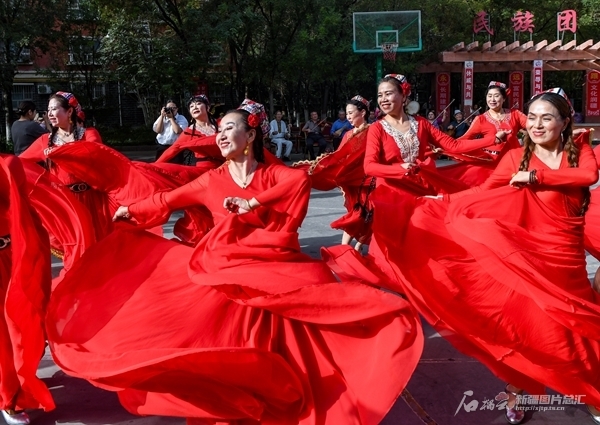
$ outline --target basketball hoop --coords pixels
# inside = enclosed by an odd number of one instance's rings
[[[381,46],[382,51],[384,59],[390,61],[395,61],[396,56],[396,52],[398,45],[398,43],[382,43]]]

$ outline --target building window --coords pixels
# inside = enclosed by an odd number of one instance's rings
[[[12,104],[13,110],[18,109],[18,105],[23,101],[28,100],[33,101],[34,95],[34,84],[13,84],[12,99]]]
[[[69,50],[69,65],[73,65],[77,64],[82,65],[92,65],[97,63],[98,56],[100,55],[101,39],[94,39],[91,37],[74,37],[70,39]]]
[[[221,104],[225,104],[225,99],[224,84],[220,83],[209,84],[209,93],[210,91],[209,99],[213,105]]]

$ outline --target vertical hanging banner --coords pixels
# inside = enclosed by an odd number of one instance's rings
[[[512,71],[509,75],[509,86],[510,90],[509,101],[509,108],[523,109],[524,104],[523,103],[524,95],[523,91],[524,87],[524,73],[521,71]]]
[[[587,70],[586,87],[586,103],[585,116],[600,116],[599,90],[600,86],[600,72],[593,70]]]
[[[463,78],[463,101],[462,105],[463,109],[467,106],[473,106],[473,84],[474,76],[473,61],[464,61]]]
[[[533,62],[532,83],[532,96],[535,96],[543,91],[543,60],[534,60]]]
[[[436,74],[436,100],[437,112],[439,113],[447,107],[449,103],[450,89],[450,74],[443,72]]]

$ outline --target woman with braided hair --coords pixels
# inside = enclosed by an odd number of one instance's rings
[[[480,361],[508,384],[505,393],[507,423],[518,424],[524,419],[524,409],[517,402],[523,389],[534,395],[545,394],[546,386],[566,395],[584,395],[582,402],[600,407],[600,295],[591,288],[587,275],[583,239],[584,216],[589,197],[589,186],[598,181],[598,168],[594,154],[587,143],[579,144],[573,139],[570,105],[562,89],[552,89],[533,98],[527,108],[526,135],[523,148],[510,150],[506,153],[489,179],[482,185],[462,192],[434,197],[416,198],[383,189],[381,195],[387,197],[387,204],[375,204],[374,233],[396,278],[394,289],[403,293],[434,328],[460,350]],[[600,423],[599,411],[589,407],[596,421]]]
[[[55,160],[49,159],[49,155],[63,145],[85,141],[97,143],[102,143],[101,137],[96,129],[92,127],[85,128],[77,125],[78,120],[84,117],[81,106],[75,96],[71,93],[59,91],[50,97],[48,107],[48,118],[52,126],[51,133],[42,135],[24,152],[20,155],[21,159],[45,163],[47,170],[61,181],[89,211],[93,221],[94,231],[97,240],[101,239],[112,231],[113,225],[111,220],[112,216],[109,199],[106,193],[97,190],[75,175],[74,170],[62,166],[59,159]],[[110,173],[107,173],[102,164],[98,164],[97,170],[84,170],[85,173],[103,174],[106,178],[110,178]]]

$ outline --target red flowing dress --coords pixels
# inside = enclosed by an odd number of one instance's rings
[[[50,173],[57,177],[60,182],[72,190],[76,198],[87,207],[93,222],[96,239],[100,240],[112,231],[113,227],[110,204],[107,194],[100,191],[90,186],[89,183],[76,176],[67,168],[63,167],[60,163],[52,161],[50,167]],[[49,154],[65,145],[49,147],[49,140],[50,134],[44,134],[39,138],[24,152],[20,156],[21,159],[33,160],[37,162],[46,161]],[[73,143],[77,143],[81,141],[85,141],[102,144],[101,138],[97,130],[91,127],[86,129],[81,138]],[[89,172],[106,173],[106,170],[102,169],[102,163]]]
[[[488,142],[486,147],[459,154],[447,154],[451,157],[464,162],[441,168],[440,172],[446,176],[464,182],[470,186],[480,185],[489,177],[502,157],[510,150],[521,146],[517,137],[519,131],[526,127],[527,118],[520,110],[513,109],[509,111],[504,109],[505,114],[503,120],[495,120],[488,111],[476,117],[467,132],[459,140],[469,143],[475,143],[482,139]],[[495,144],[496,134],[502,130],[509,130],[510,132],[503,143]]]
[[[303,161],[293,164],[295,168],[306,170],[311,177],[311,186],[318,190],[328,191],[340,186],[344,199],[344,205],[348,213],[331,223],[331,227],[345,231],[358,241],[362,243],[369,244],[372,232],[369,212],[373,210],[368,198],[370,193],[374,189],[375,179],[365,174],[363,166],[368,126],[356,133],[352,131],[346,132],[337,150],[320,156],[315,161]]]
[[[397,399],[415,368],[422,350],[423,338],[418,319],[406,300],[356,280],[339,282],[325,264],[300,252],[297,230],[307,211],[310,187],[306,173],[283,166],[259,165],[246,190],[235,184],[226,166],[207,172],[198,179],[171,192],[161,192],[148,199],[130,206],[130,213],[139,223],[149,227],[167,220],[170,210],[203,203],[212,213],[215,226],[194,249],[144,232],[116,232],[89,249],[53,293],[47,317],[48,338],[57,364],[67,373],[86,379],[100,387],[118,392],[122,404],[132,413],[169,415],[206,419],[202,423],[239,420],[249,424],[357,425],[378,424]],[[229,214],[222,206],[226,196],[255,197],[262,205],[247,215]]]
[[[222,155],[216,143],[216,135],[207,135],[188,126],[177,139],[161,156],[155,163],[166,163],[182,151],[187,149],[193,152],[196,158],[196,167],[199,167],[205,171],[216,168],[222,164],[225,160]]]
[[[25,177],[19,161],[16,157],[0,158],[0,237],[10,237],[10,244],[3,243],[0,251],[0,409],[14,408],[19,410],[28,408],[50,410],[56,406],[47,387],[36,375],[38,366],[45,349],[43,323],[46,305],[50,291],[51,274],[48,237],[35,213],[28,203],[25,187]]]
[[[432,325],[461,351],[479,360],[501,379],[535,394],[543,394],[545,386],[567,395],[585,395],[583,402],[600,406],[600,295],[592,290],[587,276],[583,239],[584,219],[580,214],[585,189],[599,179],[596,160],[590,146],[584,143],[581,148],[578,168],[570,168],[564,152],[559,169],[550,169],[533,153],[528,169],[536,169],[539,183],[518,189],[508,186],[511,176],[518,170],[523,149],[508,151],[485,184],[461,193],[446,195],[447,201],[413,197],[385,188],[374,199],[376,210],[374,232],[399,284],[391,288],[406,294],[411,302]],[[402,203],[403,208],[385,208],[392,203]]]

